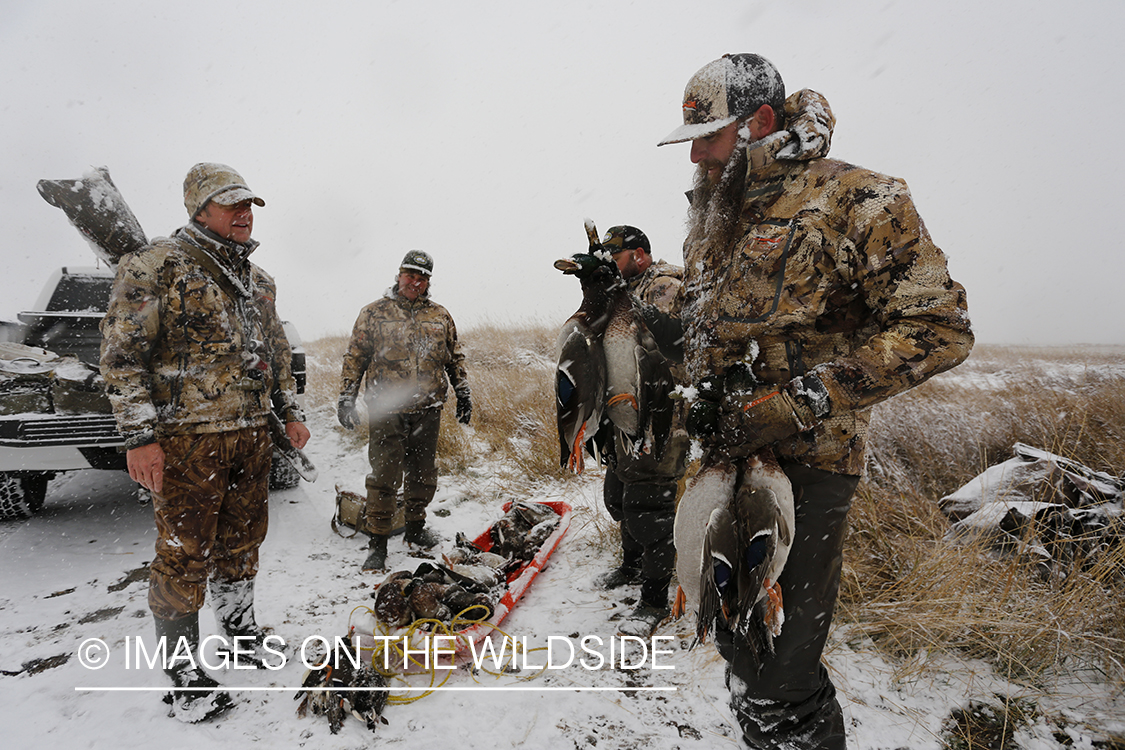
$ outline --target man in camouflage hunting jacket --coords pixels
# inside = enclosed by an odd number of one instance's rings
[[[259,548],[267,533],[267,494],[272,445],[266,416],[276,406],[292,444],[302,448],[310,437],[296,400],[290,349],[276,311],[274,280],[247,259],[259,244],[251,238],[254,205],[265,206],[236,171],[222,164],[202,163],[192,167],[184,182],[184,201],[191,222],[167,237],[121,259],[102,331],[101,367],[120,432],[125,436],[130,476],[152,492],[158,535],[148,597],[159,635],[167,638],[169,655],[181,637],[194,647],[198,644],[198,613],[209,587],[217,621],[230,643],[260,656],[265,633],[254,621],[253,600]],[[176,694],[173,713],[189,721],[210,716],[231,705],[225,692]],[[168,671],[176,687],[214,687],[218,685],[201,669],[179,661]]]
[[[668,616],[667,595],[675,560],[672,532],[680,479],[684,473],[689,442],[683,427],[682,410],[677,408],[671,437],[659,459],[650,454],[634,455],[622,442],[623,436],[619,433],[606,452],[607,467],[603,487],[603,500],[612,518],[619,523],[622,543],[622,562],[618,567],[598,577],[595,583],[606,590],[637,582],[641,585],[640,602],[619,627],[622,634],[648,637],[659,622]],[[637,301],[667,315],[677,316],[682,269],[664,261],[653,261],[649,240],[641,230],[627,225],[611,227],[602,241],[603,247],[610,252],[631,293]],[[669,359],[674,379],[681,384],[685,383],[682,364]]]
[[[402,485],[407,543],[429,548],[441,540],[425,527],[426,509],[435,494],[437,483],[436,455],[442,407],[451,383],[456,396],[456,418],[463,424],[469,424],[472,409],[470,391],[454,321],[445,308],[429,299],[429,286],[434,262],[426,252],[408,251],[402,262],[394,285],[386,290],[382,298],[364,307],[356,320],[343,364],[338,419],[345,428],[354,429],[359,420],[355,405],[361,383],[365,383],[365,402],[368,414],[370,474],[366,478],[367,498],[365,524],[371,536],[363,570],[384,570],[398,487]]]
[[[687,85],[683,102],[684,124],[659,144],[692,141],[691,158],[698,168],[689,214],[682,307],[687,374],[718,402],[696,401],[688,415],[689,430],[704,443],[703,463],[739,460],[770,444],[793,485],[797,516],[794,543],[780,577],[786,619],[772,655],[757,669],[747,641],[725,630],[715,633],[720,652],[727,659],[731,704],[750,747],[845,748],[844,723],[834,688],[820,660],[838,590],[847,512],[862,471],[870,407],[964,361],[973,345],[964,288],[949,278],[945,256],[933,243],[902,181],[826,157],[834,120],[824,97],[805,89],[786,99],[783,81],[772,64],[758,55],[727,55],[699,70]],[[733,390],[728,374],[757,388]]]

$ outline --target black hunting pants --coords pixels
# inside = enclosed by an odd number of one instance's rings
[[[673,532],[680,477],[684,474],[688,442],[677,435],[669,443],[659,461],[648,455],[628,456],[619,443],[606,454],[607,464],[603,488],[603,500],[610,517],[620,525],[624,566],[640,569],[642,582],[642,596],[647,604],[660,607],[667,606],[667,588],[675,567],[675,552]]]
[[[846,746],[845,725],[836,692],[821,658],[829,631],[840,582],[843,546],[847,525],[847,514],[859,477],[836,474],[799,465],[782,465],[793,486],[796,515],[795,540],[780,579],[785,617],[781,635],[774,640],[775,653],[764,658],[759,672],[749,651],[750,644],[726,630],[716,631],[716,645],[728,664],[726,674],[732,708],[750,748],[797,750],[843,750]]]
[[[441,416],[441,406],[416,412],[388,413],[370,420],[368,455],[371,471],[366,480],[367,497],[366,512],[366,526],[374,534],[387,536],[391,533],[398,489],[403,487],[404,515],[405,521],[425,521],[426,509],[436,493],[438,473],[436,466],[436,456]]]
[[[267,427],[224,432],[173,436],[159,440],[165,455],[162,493],[152,495],[157,534],[156,555],[150,571],[149,606],[156,619],[176,620],[198,611],[205,601],[208,577],[227,583],[254,578],[258,569],[258,550],[266,536],[268,521],[268,482],[273,445]]]

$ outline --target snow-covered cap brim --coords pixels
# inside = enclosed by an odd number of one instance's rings
[[[420,273],[428,277],[432,276],[432,270],[424,268],[420,266],[411,264],[404,264],[400,266],[400,270],[407,270]]]
[[[231,206],[248,200],[260,207],[264,207],[265,203],[263,199],[258,196],[251,191],[245,186],[237,185],[224,188],[216,194],[207,200],[223,206]]]
[[[660,146],[675,143],[679,143],[709,136],[721,130],[737,120],[734,116],[724,118],[704,123],[688,124],[683,125],[673,131],[656,145]]]

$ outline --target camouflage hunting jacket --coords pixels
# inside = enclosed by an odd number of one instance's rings
[[[652,263],[643,273],[627,280],[629,290],[635,297],[643,302],[654,306],[663,313],[678,315],[679,295],[684,269],[661,260]]]
[[[273,400],[282,421],[303,421],[291,368],[291,351],[275,307],[275,283],[271,277],[247,259],[258,243],[242,246],[224,241],[193,222],[167,238],[158,238],[142,250],[124,256],[119,263],[107,313],[102,322],[101,370],[118,425],[129,448],[145,445],[163,436],[219,432],[264,425]],[[198,260],[201,249],[209,258],[210,267]]]
[[[659,259],[654,262],[641,274],[627,280],[630,293],[643,304],[650,305],[664,315],[678,318],[680,314],[681,292],[683,269]],[[676,383],[681,384],[689,384],[682,360],[682,347],[668,346],[666,333],[652,326],[653,320],[645,319],[663,353],[668,360]]]
[[[442,406],[450,384],[458,394],[469,395],[469,385],[454,321],[444,307],[431,301],[427,293],[412,302],[390,287],[380,299],[363,308],[357,317],[343,361],[340,397],[356,400],[361,381],[365,383],[365,399],[369,414],[411,412]]]
[[[814,371],[828,389],[830,411],[817,426],[774,445],[779,457],[837,473],[862,475],[870,407],[964,361],[973,343],[964,288],[949,277],[945,255],[933,243],[903,181],[826,157],[834,119],[823,96],[807,90],[795,93],[786,101],[787,129],[750,144],[740,239],[728,247],[712,248],[704,240],[684,244],[685,270],[682,304],[687,367],[694,382],[754,353],[753,370],[763,384],[781,384]]]

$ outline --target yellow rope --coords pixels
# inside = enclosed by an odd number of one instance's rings
[[[434,619],[417,619],[404,631],[395,633],[376,616],[371,608],[363,605],[353,608],[349,615],[349,632],[352,618],[359,611],[367,612],[375,620],[376,628],[371,634],[375,640],[370,659],[372,668],[386,678],[395,680],[404,685],[414,687],[406,678],[408,672],[382,668],[384,664],[411,664],[422,669],[408,674],[417,675],[428,673],[429,679],[428,690],[418,693],[388,694],[388,704],[409,704],[433,694],[432,688],[444,686],[453,671],[444,669],[445,675],[437,685],[437,666],[432,659],[428,666],[417,660],[413,654],[407,655],[400,644],[413,642],[415,635],[425,626],[430,625],[429,635],[435,634],[454,638],[455,644],[469,645],[470,641],[464,631],[474,626],[485,623],[490,614],[485,606],[477,604],[468,607],[456,614],[449,623]],[[504,670],[513,664],[520,650],[520,644],[511,636],[496,626],[491,626],[492,631],[504,637],[502,653],[507,654],[499,672],[481,666],[480,670],[498,679],[506,675]],[[546,664],[534,674],[517,678],[523,680],[535,679],[546,671]],[[483,615],[475,618],[465,616],[474,609],[483,610]],[[474,669],[469,672],[476,684],[481,684]],[[383,656],[389,646],[394,652],[388,660]],[[544,651],[547,647],[528,648],[527,652]],[[511,643],[511,653],[505,646]]]

